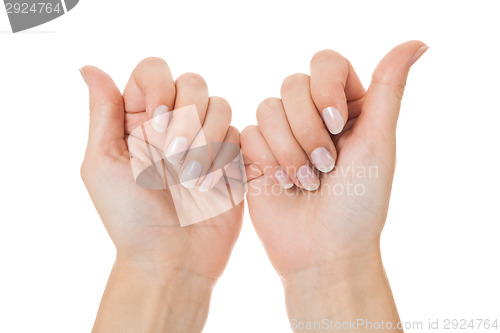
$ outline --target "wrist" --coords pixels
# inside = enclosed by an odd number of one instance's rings
[[[119,276],[130,280],[135,284],[141,284],[144,291],[151,303],[151,313],[154,314],[155,327],[163,327],[162,332],[201,332],[207,319],[211,295],[215,281],[194,273],[179,266],[156,263],[131,261],[124,258],[117,257],[115,264],[116,271]]]
[[[201,332],[207,319],[210,299],[214,281],[189,272],[178,269],[168,269],[160,265],[155,265],[149,262],[140,262],[121,257],[117,257],[106,288],[96,321],[93,332],[107,332],[111,326],[116,332],[123,328],[132,332]]]
[[[143,279],[155,280],[160,288],[166,285],[176,285],[180,283],[198,286],[200,290],[211,292],[217,281],[216,279],[204,276],[194,272],[181,263],[169,261],[158,261],[128,256],[120,255],[118,252],[114,265],[114,270],[131,273]]]
[[[391,322],[395,328],[399,319],[387,277],[381,260],[380,251],[373,251],[362,256],[339,260],[335,260],[324,266],[311,268],[283,279],[285,291],[287,310],[289,316],[291,328],[300,332],[300,322],[304,325],[308,323],[322,323],[323,325],[318,324],[319,329],[308,331],[317,332],[335,331],[335,323],[349,323],[353,321],[359,323],[358,320],[369,320],[373,322]],[[349,331],[353,326],[344,326],[339,331]],[[352,330],[358,332],[364,332],[362,326]]]
[[[322,258],[314,260],[314,264],[302,270],[281,276],[285,291],[295,292],[299,291],[303,293],[338,289],[341,286],[349,285],[354,283],[361,277],[383,271],[383,266],[381,256],[380,248],[378,244],[362,250],[350,250],[340,254],[340,251],[336,251],[334,255],[327,256],[323,253]]]

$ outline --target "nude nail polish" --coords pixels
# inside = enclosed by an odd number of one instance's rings
[[[170,121],[171,116],[172,115],[168,113],[169,110],[167,106],[163,105],[162,105],[157,108],[154,111],[151,124],[154,130],[161,133],[165,132],[166,128],[167,128]]]
[[[426,52],[429,47],[425,45],[425,46],[420,47],[415,53],[411,59],[410,62],[410,66],[411,66]]]
[[[275,177],[276,179],[283,188],[288,189],[292,187],[293,187],[293,183],[290,179],[286,173],[283,169],[284,168],[279,168],[275,173]]]
[[[214,177],[213,173],[212,172],[207,174],[202,182],[198,188],[199,191],[202,192],[207,192],[211,187]]]
[[[309,164],[306,164],[299,169],[297,173],[297,177],[300,182],[306,190],[311,191],[318,189],[320,182],[313,169]]]
[[[185,154],[189,147],[189,143],[187,139],[186,138],[181,136],[178,136],[173,138],[173,139],[169,145],[167,150],[165,154],[167,159],[170,163],[175,165],[180,163],[183,159]]]
[[[190,162],[186,164],[184,168],[180,177],[180,181],[182,185],[186,188],[191,189],[195,187],[198,181],[202,171],[202,165],[197,161],[190,161]]]
[[[336,108],[332,107],[326,107],[322,112],[322,117],[324,121],[325,124],[330,132],[330,133],[335,135],[340,133],[342,130],[344,126],[344,121],[340,113]]]
[[[311,159],[315,167],[320,171],[325,173],[329,172],[333,169],[335,165],[335,161],[329,151],[325,148],[321,147],[316,149],[311,153]]]
[[[86,75],[83,69],[84,68],[80,69],[79,70],[79,71],[86,84],[88,85],[87,82]]]

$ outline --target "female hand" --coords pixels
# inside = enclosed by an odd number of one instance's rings
[[[311,75],[295,74],[286,78],[281,88],[281,98],[268,98],[260,104],[257,111],[258,126],[247,127],[241,134],[242,151],[245,161],[249,183],[248,204],[252,221],[271,261],[284,283],[290,319],[302,321],[326,319],[333,315],[337,319],[354,320],[358,317],[395,322],[398,318],[380,258],[379,240],[386,219],[395,165],[396,125],[407,75],[411,66],[427,48],[421,41],[411,41],[398,46],[384,57],[374,72],[370,87],[366,92],[349,61],[334,51],[327,50],[316,53],[311,62]]]
[[[89,66],[83,68],[82,73],[89,88],[90,100],[90,128],[88,145],[81,171],[82,177],[97,210],[117,249],[117,258],[105,293],[94,329],[96,331],[125,331],[118,328],[125,327],[132,331],[156,331],[195,332],[201,330],[206,318],[211,290],[227,264],[232,249],[241,228],[243,209],[242,203],[220,215],[202,222],[181,228],[170,190],[154,190],[141,188],[136,185],[132,171],[127,139],[133,130],[149,120],[158,131],[164,131],[168,123],[158,119],[169,110],[175,110],[194,104],[207,142],[227,142],[239,145],[239,133],[234,127],[230,127],[231,111],[229,104],[221,97],[209,97],[206,83],[201,76],[189,73],[180,76],[174,83],[169,67],[162,59],[149,58],[142,61],[134,70],[122,96],[110,77],[99,69]],[[174,129],[167,128],[168,134],[164,149],[167,154],[185,154],[182,163],[184,169],[194,157],[186,154],[199,129],[193,124],[185,124],[181,126],[177,123]],[[202,178],[196,186],[201,186]]]

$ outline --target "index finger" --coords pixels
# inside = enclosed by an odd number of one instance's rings
[[[164,113],[173,109],[175,100],[176,92],[175,86],[169,66],[163,59],[151,57],[143,60],[138,64],[132,73],[124,91],[123,95],[125,106],[125,112],[132,113],[146,112],[146,119],[149,120],[153,118],[155,111]]]

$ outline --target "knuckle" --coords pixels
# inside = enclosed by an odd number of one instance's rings
[[[318,108],[321,109],[327,106],[332,106],[329,104],[336,103],[341,103],[346,102],[341,99],[344,99],[345,93],[343,92],[345,88],[343,83],[339,81],[334,81],[329,85],[315,85],[311,90],[311,94],[316,103]]]
[[[341,62],[345,64],[346,65],[348,64],[347,59],[339,53],[335,51],[329,49],[325,49],[317,52],[314,54],[311,60],[311,64],[315,63],[332,62],[332,61],[337,62]]]
[[[105,109],[107,110],[117,108],[123,108],[123,100],[120,94],[115,96],[110,96],[107,101],[101,102],[97,102],[93,100],[92,99],[89,103],[90,117],[89,122],[94,122],[95,116],[95,110],[98,109]]]
[[[240,135],[240,140],[242,148],[242,150],[246,148],[247,144],[251,145],[252,139],[258,132],[259,130],[257,126],[255,125],[249,125],[243,129]]]
[[[220,116],[222,121],[226,124],[230,124],[232,116],[232,111],[230,105],[227,100],[221,97],[217,96],[212,96],[209,100],[209,110],[213,110],[214,111]]]
[[[228,129],[227,132],[226,137],[233,137],[238,138],[238,142],[239,141],[240,135],[240,133],[237,128],[231,125]]]
[[[306,124],[299,129],[298,128],[295,132],[297,136],[299,141],[304,142],[312,143],[314,146],[314,143],[320,142],[320,137],[319,133],[321,133],[321,131],[314,127]]]
[[[275,157],[281,162],[282,166],[286,166],[291,169],[288,170],[298,170],[301,166],[305,164],[307,160],[307,157],[303,151],[299,150],[296,146],[285,143],[281,143],[283,144],[277,146],[273,148],[273,153]]]
[[[231,120],[231,115],[232,113],[231,106],[228,101],[224,98],[217,96],[211,96],[209,100],[209,108],[211,107],[222,115],[225,116],[225,120],[229,119],[230,122]]]
[[[296,73],[291,75],[290,75],[284,79],[283,84],[282,82],[281,90],[289,90],[304,86],[305,84],[309,85],[309,76],[306,74],[300,73]]]
[[[275,111],[280,109],[278,108],[282,108],[282,104],[281,99],[272,97],[273,98],[268,98],[262,101],[259,105],[257,109],[256,115],[258,123],[267,121],[268,118],[272,116]]]
[[[384,75],[384,73],[380,73],[377,69],[373,72],[371,82],[371,86],[384,86],[388,88],[387,90],[392,94],[396,100],[402,100],[404,94],[406,82],[404,81],[400,81],[394,82],[389,78]]]
[[[258,131],[258,127],[255,125],[249,125],[242,130],[241,135],[242,139],[244,137],[252,136],[252,133],[256,133],[254,132]]]
[[[329,101],[334,99],[333,93],[329,90],[325,89],[320,89],[317,93],[317,98],[324,101]]]
[[[165,86],[165,90],[164,91],[172,92],[175,97],[176,86],[175,88],[175,82],[174,84],[173,80],[168,80],[168,82],[164,82]]]
[[[149,67],[149,66],[153,67],[158,66],[168,66],[165,60],[161,58],[157,57],[148,57],[144,59],[139,63],[138,67],[146,66]]]
[[[280,108],[282,104],[281,99],[274,97],[270,97],[272,98],[267,98],[262,101],[259,105],[257,111],[258,112],[266,112]]]
[[[230,109],[230,105],[228,101],[222,97],[218,96],[211,96],[210,98],[210,102],[215,104],[218,108],[229,109]]]
[[[207,85],[205,81],[201,75],[199,74],[188,72],[189,73],[185,73],[178,77],[177,82],[177,84],[187,85],[192,87],[199,88],[207,88]]]

